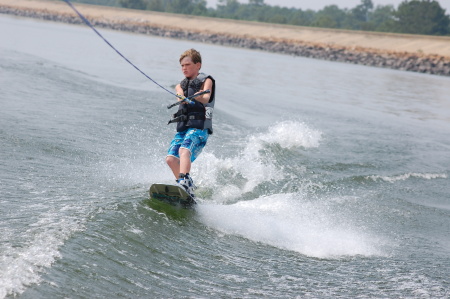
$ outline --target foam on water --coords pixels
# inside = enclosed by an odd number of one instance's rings
[[[254,192],[257,187],[267,183],[290,179],[289,175],[284,172],[284,168],[277,165],[274,155],[278,153],[269,151],[271,147],[294,151],[318,147],[321,140],[321,132],[309,128],[305,123],[286,121],[274,125],[265,132],[249,136],[241,153],[235,157],[222,159],[216,157],[210,153],[205,153],[205,161],[196,165],[195,171],[214,188],[212,202],[207,200],[201,202],[198,208],[198,219],[207,225],[224,233],[238,235],[254,241],[301,253],[312,257],[327,258],[361,255],[365,256],[382,255],[380,239],[373,235],[358,230],[356,226],[351,224],[352,220],[335,213],[331,207],[337,203],[345,204],[346,198],[310,201],[303,193],[284,193],[279,190],[272,190],[267,194],[245,200],[241,200],[246,192]],[[298,167],[297,179],[305,169]],[[305,187],[310,183],[304,182]]]
[[[308,256],[319,258],[339,258],[359,255],[363,256],[384,255],[382,247],[385,242],[375,235],[361,230],[356,225],[352,225],[351,220],[334,213],[327,205],[330,201],[316,202],[310,201],[304,198],[299,194],[278,194],[270,196],[266,196],[248,201],[242,201],[231,205],[201,204],[198,208],[198,218],[205,224],[224,233],[242,236],[248,239],[284,249],[295,251]]]
[[[260,148],[264,142],[270,144],[277,143],[284,148],[291,148],[300,147],[309,148],[318,147],[321,140],[322,133],[317,130],[309,128],[305,123],[296,121],[285,121],[276,124],[273,126],[269,127],[268,132],[249,137],[250,139],[249,144],[258,144]]]
[[[404,181],[412,178],[421,179],[431,180],[432,179],[444,179],[448,178],[447,174],[443,173],[407,173],[398,175],[390,176],[382,176],[378,175],[368,176],[367,178],[375,181],[380,180],[392,183],[399,181]]]
[[[294,151],[318,147],[321,139],[321,132],[310,128],[303,123],[291,121],[277,123],[265,132],[249,136],[241,153],[235,157],[222,159],[216,157],[210,153],[205,153],[205,161],[196,165],[195,172],[200,174],[202,178],[214,187],[212,202],[207,200],[200,203],[198,210],[199,220],[211,227],[225,233],[239,235],[251,240],[294,251],[317,258],[330,258],[360,255],[366,256],[381,255],[380,240],[374,236],[358,230],[355,226],[348,224],[350,220],[334,213],[330,206],[336,204],[336,200],[311,201],[300,193],[284,193],[279,190],[270,190],[271,195],[264,194],[246,201],[241,198],[248,192],[254,192],[257,187],[264,184],[289,179],[283,168],[276,165],[275,152],[270,151],[271,147]],[[297,177],[305,170],[299,167]],[[345,198],[339,201],[344,204]]]
[[[75,216],[62,216],[60,212],[56,211],[43,213],[35,223],[31,223],[27,231],[23,232],[19,235],[12,230],[2,232],[2,234],[9,234],[12,239],[16,240],[20,238],[24,239],[21,245],[12,245],[12,243],[7,246],[2,248],[2,253],[0,261],[0,299],[12,294],[21,294],[29,285],[41,282],[41,272],[52,265],[60,256],[59,247],[76,231],[82,229],[82,219]],[[67,207],[60,210],[64,210],[71,209]]]
[[[214,197],[216,201],[225,202],[234,200],[239,197],[244,193],[251,192],[259,185],[269,182],[278,181],[284,178],[286,174],[284,173],[283,168],[276,164],[274,157],[276,153],[270,150],[270,146],[277,146],[283,149],[295,151],[297,150],[318,147],[321,139],[321,132],[310,128],[304,123],[292,121],[284,121],[276,124],[268,128],[266,132],[251,135],[241,142],[245,145],[237,156],[226,158],[218,158],[212,153],[206,150],[199,162],[193,164],[193,172],[199,185],[206,185],[214,187]],[[302,172],[301,167],[297,171]]]

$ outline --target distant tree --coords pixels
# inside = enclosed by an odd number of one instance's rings
[[[164,12],[165,10],[165,4],[163,0],[150,0],[149,5],[148,3],[147,8],[148,10]]]
[[[283,15],[279,14],[271,16],[268,20],[268,22],[272,23],[281,24],[286,24],[287,22],[287,18]]]
[[[237,13],[241,5],[237,0],[220,0],[218,1],[217,10],[217,14],[219,17],[236,19],[237,17]]]
[[[361,4],[364,8],[364,9],[368,15],[368,11],[369,13],[374,7],[372,0],[361,0]]]
[[[371,27],[369,23],[368,23],[370,18],[370,14],[372,11],[374,6],[371,0],[361,0],[361,4],[358,5],[354,8],[350,10],[350,13],[346,24],[349,29],[367,30]]]
[[[208,11],[207,6],[207,1],[205,0],[195,0],[193,4],[194,6],[192,12],[193,15],[207,15]]]
[[[345,11],[340,9],[337,5],[330,5],[325,7],[316,13],[315,19],[312,24],[313,26],[331,28],[342,28],[344,22],[347,17]]]
[[[314,21],[316,13],[315,11],[311,10],[301,11],[303,10],[299,9],[294,11],[288,23],[292,25],[307,26],[311,26]]]
[[[74,2],[86,3],[91,4],[97,5],[114,6],[119,6],[118,0],[71,0]]]
[[[397,11],[393,14],[396,18],[395,26],[393,29],[398,32],[405,33],[436,35],[445,35],[449,33],[449,28],[450,20],[449,16],[445,14],[445,10],[441,8],[440,4],[436,1],[426,0],[419,1],[417,0],[409,1],[405,0],[399,5]]]
[[[119,0],[119,5],[125,8],[138,9],[145,10],[147,7],[148,2],[145,0]]]
[[[271,8],[267,9],[268,12],[273,12],[272,17],[269,21],[270,22],[271,21],[275,23],[284,24],[288,24],[292,17],[295,11],[295,9],[284,7],[276,7],[278,6]]]
[[[165,3],[165,10],[166,12],[182,14],[193,15],[205,15],[207,11],[206,4],[206,0],[167,0],[162,2]]]
[[[206,0],[73,0],[71,1],[102,5],[119,6],[127,8],[141,9],[190,15],[200,15],[224,18],[306,26],[391,32],[440,35],[450,35],[450,18],[440,6],[436,0],[405,0],[395,9],[392,5],[378,6],[374,9],[373,0],[360,0],[360,4],[350,9],[341,9],[336,5],[329,5],[318,11],[308,10],[267,5],[264,0],[219,0],[216,9],[206,7]]]
[[[374,6],[371,0],[361,0],[361,4],[355,7],[355,9],[354,9],[361,21],[366,22],[370,21],[369,20],[369,12],[371,12]]]
[[[265,5],[264,0],[249,0],[249,4],[251,5],[255,5],[260,6]]]
[[[378,5],[373,11],[370,15],[369,20],[370,25],[369,26],[375,31],[388,32],[393,30],[395,22],[394,18],[394,14],[395,8],[391,5],[382,6],[384,5]]]

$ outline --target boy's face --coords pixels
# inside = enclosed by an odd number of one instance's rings
[[[201,63],[196,63],[195,65],[190,57],[186,57],[182,59],[180,63],[181,67],[183,73],[186,78],[191,79],[195,78],[198,74],[201,67]]]

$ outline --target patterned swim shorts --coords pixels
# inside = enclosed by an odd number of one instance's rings
[[[195,161],[198,156],[206,144],[209,135],[208,133],[208,129],[203,130],[191,128],[186,130],[182,132],[177,132],[177,133],[172,141],[168,150],[168,156],[173,156],[179,158],[179,149],[184,148],[188,149],[191,153],[191,162]]]

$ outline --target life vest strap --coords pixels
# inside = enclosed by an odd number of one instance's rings
[[[168,124],[169,124],[177,122],[182,122],[190,120],[205,120],[205,116],[203,115],[192,115],[186,116],[188,115],[182,115],[176,116],[176,114],[172,115],[175,116],[170,120],[169,120]]]

